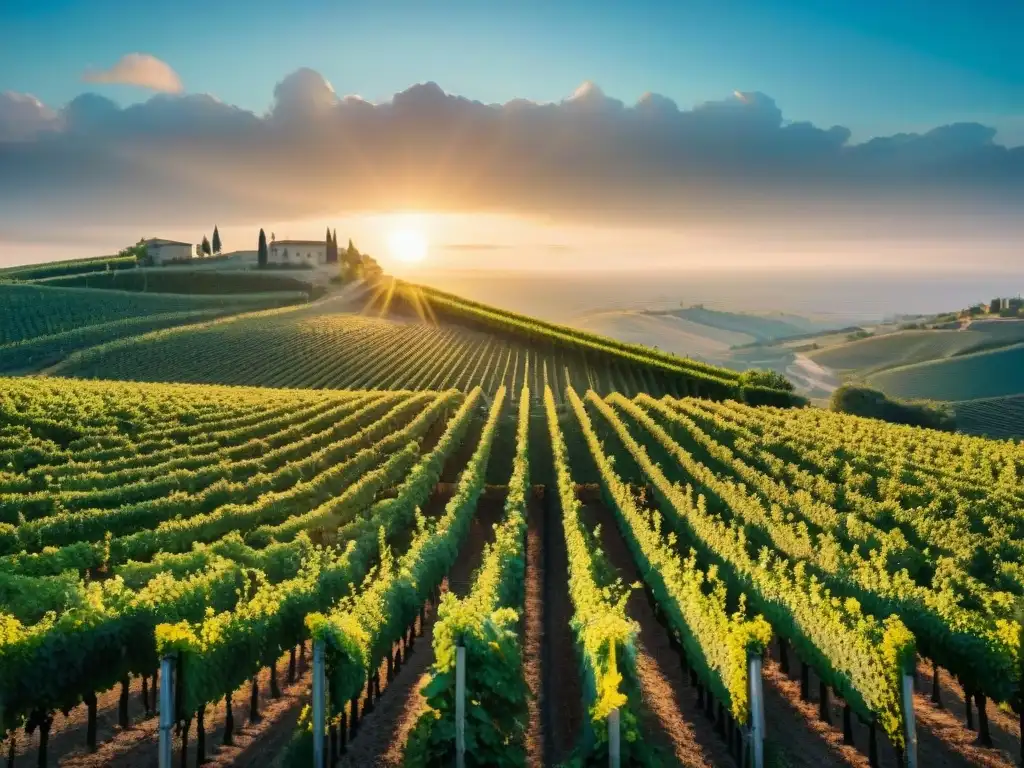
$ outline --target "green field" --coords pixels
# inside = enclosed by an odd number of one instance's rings
[[[967,330],[915,330],[897,331],[808,352],[808,356],[817,362],[840,373],[863,377],[882,370],[953,357],[996,346],[1004,346],[1024,341],[1024,322],[974,322]]]
[[[129,271],[107,271],[49,278],[37,282],[47,286],[91,288],[138,292],[204,295],[208,294],[227,295],[285,292],[313,294],[311,298],[318,298],[323,292],[322,288],[316,289],[309,283],[289,275],[271,271],[219,271],[211,269],[196,270],[185,267],[159,267],[155,268],[142,268]]]
[[[920,398],[950,401],[969,400],[1015,395],[1024,392],[1024,343],[1003,348],[889,369],[866,377],[867,383],[893,396],[913,399]]]
[[[0,269],[0,279],[27,280],[34,280],[65,275],[71,275],[102,272],[109,270],[128,270],[136,268],[137,262],[135,257],[102,256],[92,258],[28,265],[22,265]]]
[[[1024,395],[1013,395],[1003,397],[955,402],[953,406],[955,411],[957,428],[965,433],[984,436],[997,439],[1024,439]]]

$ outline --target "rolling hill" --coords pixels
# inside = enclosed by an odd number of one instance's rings
[[[887,369],[865,377],[868,384],[896,397],[955,401],[1008,396],[1024,393],[1024,343],[995,349],[954,356]]]
[[[954,357],[989,348],[1005,346],[1024,341],[1024,321],[975,321],[963,330],[906,330],[883,334],[809,352],[808,356],[820,364],[839,372],[864,377],[882,370]]]

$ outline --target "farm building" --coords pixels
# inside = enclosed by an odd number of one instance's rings
[[[277,264],[290,264],[295,265],[304,263],[313,266],[327,263],[327,246],[325,241],[301,240],[278,240],[270,243],[268,255],[268,263]]]
[[[160,265],[175,261],[188,260],[192,258],[194,253],[194,245],[187,243],[157,238],[153,238],[144,241],[147,249],[147,256],[153,265]]]

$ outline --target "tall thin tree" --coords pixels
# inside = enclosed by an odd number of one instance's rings
[[[211,245],[209,239],[204,234],[201,245],[202,253],[206,256],[211,255]]]
[[[265,268],[268,261],[268,249],[266,237],[264,230],[261,228],[259,232],[258,247],[258,268]]]
[[[217,226],[215,224],[215,228],[213,233],[212,246],[213,253],[217,254],[221,253],[222,247],[221,239],[219,233]]]

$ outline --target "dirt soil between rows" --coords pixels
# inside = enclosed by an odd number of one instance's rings
[[[642,725],[645,738],[650,738],[668,764],[697,768],[716,766],[723,768],[737,766],[725,741],[715,733],[714,723],[706,717],[697,701],[696,692],[684,675],[679,655],[671,647],[667,631],[657,620],[642,588],[632,590],[627,603],[627,615],[639,624],[640,630],[637,645],[637,671],[645,707]],[[592,501],[585,504],[584,515],[586,520],[600,526],[602,550],[625,584],[631,584],[642,580],[627,544],[618,527],[613,513],[601,504]]]
[[[423,634],[415,640],[413,653],[390,685],[386,680],[386,663],[380,667],[381,694],[372,711],[361,720],[356,736],[349,744],[339,764],[344,768],[396,768],[401,765],[406,742],[427,702],[419,692],[434,661],[432,630],[436,615],[435,606],[430,605],[426,613],[426,621],[422,627],[417,619],[417,631]],[[473,575],[480,564],[485,546],[494,539],[494,526],[502,517],[504,502],[502,494],[488,493],[480,499],[465,542],[448,576],[441,586],[442,594],[450,591],[460,598],[467,595],[473,583]],[[365,696],[359,707],[365,707]]]

